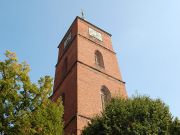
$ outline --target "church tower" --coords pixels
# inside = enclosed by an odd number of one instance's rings
[[[63,38],[58,47],[59,51],[55,74],[54,89],[52,99],[54,101],[61,96],[63,101],[64,109],[64,130],[66,135],[72,134],[79,135],[83,129],[83,128],[94,115],[100,114],[111,97],[116,96],[128,97],[125,88],[125,82],[123,82],[119,69],[116,54],[113,49],[111,39],[111,35],[107,32],[85,20],[77,16],[74,21]]]

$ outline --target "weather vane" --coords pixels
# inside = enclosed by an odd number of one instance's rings
[[[85,19],[84,14],[84,12],[82,8],[81,11],[81,18],[84,19]]]

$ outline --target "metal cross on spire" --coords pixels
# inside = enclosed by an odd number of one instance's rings
[[[81,18],[84,19],[85,19],[84,14],[84,12],[82,8],[81,11]]]

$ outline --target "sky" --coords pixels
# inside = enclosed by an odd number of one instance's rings
[[[112,41],[114,50],[117,54],[119,64],[123,79],[126,83],[126,87],[128,94],[130,97],[135,94],[147,95],[153,98],[160,98],[169,106],[173,116],[178,116],[180,119],[180,109],[179,105],[180,99],[180,0],[97,0],[75,0],[33,0],[29,1],[21,0],[12,1],[4,0],[0,0],[0,60],[5,59],[4,54],[7,49],[16,53],[20,61],[26,61],[31,67],[30,77],[34,83],[42,76],[47,75],[54,77],[55,71],[55,65],[57,61],[58,50],[57,47],[59,43],[76,16],[80,16],[81,9],[83,8],[86,20],[94,24],[112,34]]]

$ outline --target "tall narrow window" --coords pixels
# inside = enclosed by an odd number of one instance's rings
[[[107,87],[106,86],[102,86],[101,91],[101,97],[102,107],[104,110],[106,105],[111,99],[111,94]]]
[[[62,69],[62,73],[63,79],[65,77],[67,73],[68,64],[68,60],[69,59],[65,58],[63,64]]]
[[[100,51],[96,50],[95,53],[95,62],[98,67],[104,68],[104,64],[103,57]]]
[[[64,107],[65,105],[65,93],[62,93],[62,103]]]
[[[62,93],[61,97],[62,99],[62,104],[64,108],[64,112],[66,110],[65,107],[65,93]],[[63,120],[64,118],[64,113],[63,115]]]

